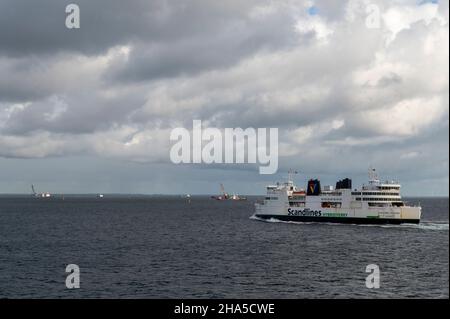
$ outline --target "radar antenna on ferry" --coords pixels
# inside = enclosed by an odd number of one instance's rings
[[[370,183],[374,183],[379,182],[378,175],[375,168],[371,167],[370,167],[368,171],[369,184]]]
[[[288,174],[288,181],[293,181],[292,175],[297,174],[298,174],[298,171],[291,169],[289,169]]]

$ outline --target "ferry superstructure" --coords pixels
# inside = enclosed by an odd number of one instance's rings
[[[255,204],[255,217],[263,219],[275,219],[285,221],[363,224],[386,224],[419,223],[421,216],[421,206],[407,206],[401,198],[400,190],[402,185],[393,181],[380,182],[375,169],[369,169],[369,182],[358,189],[352,189],[352,183],[351,179],[346,178],[337,182],[335,187],[331,186],[322,187],[319,179],[312,179],[308,181],[307,190],[297,188],[292,181],[291,174],[287,182],[280,184],[267,186],[267,193],[264,201]]]

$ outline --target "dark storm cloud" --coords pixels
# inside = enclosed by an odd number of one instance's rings
[[[276,15],[274,22],[269,21],[247,25],[248,11],[258,1],[228,1],[224,3],[213,1],[173,1],[159,0],[153,1],[135,0],[128,2],[125,8],[123,1],[116,0],[104,1],[78,0],[74,2],[80,6],[81,28],[69,30],[65,26],[65,7],[72,2],[56,0],[29,1],[25,0],[1,0],[0,5],[0,53],[15,56],[38,54],[53,54],[59,51],[73,51],[89,55],[101,54],[111,47],[136,41],[155,47],[156,52],[162,46],[175,43],[173,49],[181,49],[184,45],[194,47],[196,42],[200,46],[202,38],[210,42],[206,44],[216,55],[229,44],[232,48],[226,53],[240,56],[235,50],[240,44],[247,48],[244,53],[264,46],[276,46],[278,42],[285,42],[286,35],[282,34],[289,29],[280,23],[281,19],[290,17]],[[187,49],[187,53],[207,54],[207,47],[199,47],[196,52]],[[169,49],[161,53],[163,58]],[[239,38],[234,43],[234,37]],[[212,40],[218,37],[217,42]],[[187,44],[192,41],[192,45]]]
[[[256,18],[252,19],[247,16],[238,14],[232,17],[227,17],[228,12],[224,11],[220,19],[210,16],[206,19],[201,15],[200,20],[195,17],[196,13],[191,13],[196,23],[203,23],[196,32],[177,37],[162,40],[152,39],[152,41],[135,43],[127,63],[113,67],[110,75],[114,80],[139,81],[193,74],[203,71],[231,66],[246,57],[261,51],[267,52],[289,48],[299,44],[299,36],[295,33],[294,26],[295,20],[286,12],[282,12],[262,18]],[[179,20],[176,25],[168,25],[167,28],[178,28],[181,24]],[[192,22],[186,21],[189,26]]]
[[[37,100],[44,98],[58,91],[58,88],[54,87],[45,77],[45,66],[49,61],[53,61],[54,57],[40,58],[33,56],[25,58],[5,58],[0,55],[0,103],[5,102],[19,102]]]
[[[294,19],[288,10],[250,15],[257,1],[227,1],[226,3],[194,0],[181,2],[160,0],[152,1],[135,0],[128,3],[125,9],[122,1],[114,0],[105,2],[82,0],[75,2],[80,6],[81,28],[70,30],[65,27],[65,7],[68,3],[56,0],[28,1],[1,0],[0,5],[0,55],[13,60],[5,62],[32,72],[51,63],[54,56],[60,58],[65,55],[70,59],[76,54],[95,56],[106,54],[113,46],[128,46],[131,50],[128,61],[114,61],[103,75],[104,80],[111,84],[134,81],[141,81],[185,75],[230,66],[244,58],[260,51],[277,50],[294,46],[298,41],[293,27]],[[27,101],[45,97],[55,93],[51,87],[46,86],[47,78],[29,86],[25,72],[19,72],[10,67],[2,71],[0,78],[0,101]],[[22,81],[6,78],[5,74],[20,74]]]
[[[31,88],[17,86],[12,83],[0,83],[0,102],[13,102],[11,103],[20,102],[26,100],[36,100],[46,96],[48,93],[37,88]]]
[[[53,54],[59,51],[74,51],[86,54],[100,54],[110,47],[120,43],[130,41],[132,36],[148,36],[155,35],[164,29],[163,24],[159,24],[163,1],[154,2],[137,0],[133,1],[124,8],[123,1],[114,0],[108,1],[99,1],[81,0],[74,2],[80,6],[81,29],[68,30],[65,25],[66,14],[65,9],[70,1],[50,0],[29,1],[25,0],[1,0],[0,5],[0,53],[12,56],[18,56],[36,54]]]

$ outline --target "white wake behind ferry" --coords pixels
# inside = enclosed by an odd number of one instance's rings
[[[255,217],[263,219],[275,219],[283,221],[340,223],[361,224],[388,224],[419,223],[421,216],[421,206],[408,206],[402,201],[400,193],[401,185],[395,182],[380,182],[374,169],[369,169],[369,183],[358,189],[352,189],[352,181],[348,178],[338,181],[335,187],[331,186],[321,187],[319,179],[309,179],[306,190],[297,188],[294,184],[290,173],[288,181],[282,184],[267,186],[267,194],[263,202],[255,204]]]

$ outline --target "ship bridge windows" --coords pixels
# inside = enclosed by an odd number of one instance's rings
[[[273,197],[265,197],[265,200],[278,200],[278,197],[277,197],[271,196]]]
[[[400,186],[379,186],[378,189],[383,190],[400,190]]]

